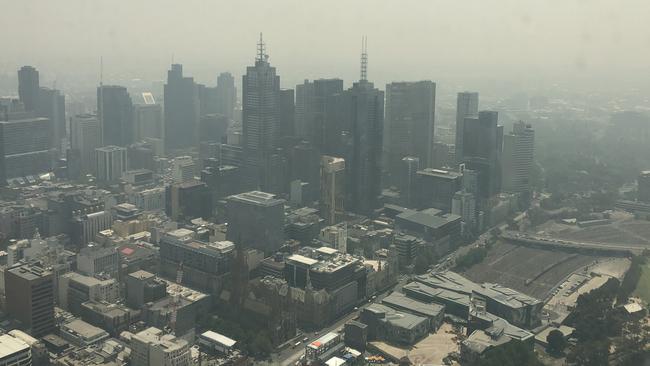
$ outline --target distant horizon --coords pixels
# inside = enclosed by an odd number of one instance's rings
[[[55,81],[62,89],[78,87],[99,80],[99,59],[103,56],[105,82],[119,84],[138,78],[150,82],[165,80],[171,60],[184,65],[184,72],[201,84],[214,85],[219,72],[230,71],[239,83],[246,66],[253,64],[259,32],[263,32],[270,63],[277,68],[283,88],[293,88],[305,79],[340,77],[348,85],[359,77],[361,36],[368,36],[369,79],[381,88],[390,81],[431,80],[472,90],[480,89],[482,84],[520,84],[523,90],[552,88],[555,84],[575,90],[610,88],[650,88],[650,80],[641,76],[650,74],[650,33],[642,15],[650,12],[650,3],[638,0],[631,0],[624,5],[602,0],[586,2],[576,0],[553,4],[531,0],[521,1],[503,0],[492,2],[469,0],[461,4],[450,1],[414,2],[407,5],[363,0],[356,2],[330,1],[326,3],[290,1],[268,3],[250,0],[235,2],[188,0],[181,5],[165,1],[141,0],[123,6],[104,0],[88,3],[82,0],[68,0],[65,4],[25,0],[4,5],[0,20],[9,29],[21,29],[6,40],[0,62],[0,90],[9,90],[17,69],[23,65],[36,66],[48,87]],[[26,26],[34,19],[39,19],[39,27]]]

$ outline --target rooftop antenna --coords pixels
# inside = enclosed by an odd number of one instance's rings
[[[367,36],[363,36],[362,39],[362,43],[361,64],[361,75],[360,80],[363,81],[367,81],[367,65],[368,61],[367,50]]]
[[[260,31],[260,35],[259,42],[257,45],[257,54],[256,61],[263,62],[264,62],[268,59],[268,55],[266,55],[265,50],[266,52],[265,45],[265,44],[263,40],[263,35]]]

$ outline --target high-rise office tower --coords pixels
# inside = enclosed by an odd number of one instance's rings
[[[24,105],[26,111],[35,111],[38,100],[38,95],[40,87],[39,80],[39,73],[33,66],[23,66],[18,72],[18,79],[19,83],[18,90],[20,100]]]
[[[343,92],[343,80],[339,79],[320,79],[312,81],[305,80],[304,83],[296,86],[295,127],[295,135],[312,142],[320,152],[324,152],[323,145],[325,141],[325,136],[327,116],[327,103],[332,101],[332,96],[337,95]]]
[[[139,141],[147,138],[164,139],[163,109],[161,104],[157,104],[151,92],[141,93],[141,98],[136,98],[134,105],[133,114],[134,131],[135,139]]]
[[[477,172],[478,184],[477,191],[477,199],[482,200],[487,200],[500,192],[501,188],[501,157],[503,138],[503,127],[498,125],[498,113],[494,111],[480,111],[477,118],[465,118],[463,125],[463,144],[462,161],[467,169],[473,170]]]
[[[475,92],[462,92],[457,95],[456,126],[455,151],[456,163],[462,163],[463,159],[464,139],[464,124],[465,118],[476,117],[478,113],[479,94]]]
[[[234,118],[234,111],[237,100],[237,92],[233,75],[227,72],[222,72],[217,79],[217,110],[216,112],[226,117],[231,122]]]
[[[309,141],[303,140],[293,147],[291,152],[290,169],[291,181],[298,180],[307,184],[303,193],[307,201],[313,201],[318,199],[320,168],[320,160],[321,158],[315,146],[311,143]]]
[[[344,144],[346,167],[346,195],[346,208],[353,212],[368,215],[379,206],[379,198],[381,191],[381,158],[383,138],[384,102],[384,93],[367,80],[367,54],[364,42],[361,66],[361,77],[359,81],[354,83],[352,87],[343,93],[341,97],[343,130],[349,132]]]
[[[0,174],[1,182],[5,182],[5,179],[35,175],[50,171],[52,167],[51,151],[50,122],[48,118],[29,118],[5,121],[0,121],[0,158],[2,162],[0,165],[4,169]]]
[[[295,104],[294,89],[281,89],[280,92],[280,109],[279,113],[280,125],[280,133],[279,138],[295,136]]]
[[[388,169],[392,182],[397,184],[403,177],[398,174],[403,158],[407,156],[419,158],[421,168],[432,167],[432,148],[434,137],[435,91],[435,84],[431,81],[421,81],[417,82],[395,82],[386,85],[386,111],[384,130],[384,149],[387,155]]]
[[[418,172],[420,169],[420,161],[419,157],[407,156],[401,160],[401,164],[393,173],[398,175],[400,177],[396,182],[400,192],[400,197],[402,204],[406,207],[414,207],[418,198],[417,190]]]
[[[260,41],[258,45],[258,52],[254,66],[247,67],[247,71],[243,78],[243,120],[244,182],[245,186],[250,189],[260,188],[262,190],[268,190],[269,166],[269,158],[277,143],[280,133],[280,78],[276,73],[276,69],[269,64],[264,43],[260,35]]]
[[[62,150],[61,141],[66,135],[65,97],[59,90],[47,88],[40,88],[38,95],[38,99],[36,108],[37,114],[40,117],[48,118],[50,120],[51,132],[51,145],[56,154],[55,158],[59,158]]]
[[[134,139],[133,116],[133,107],[131,97],[124,86],[102,85],[97,88],[97,108],[100,121],[102,140],[102,145],[128,146]]]
[[[127,149],[123,147],[113,146],[107,146],[95,149],[96,155],[96,177],[98,182],[105,183],[115,183],[121,178],[123,173],[127,170]]]
[[[531,190],[531,178],[534,155],[534,137],[535,133],[530,124],[519,121],[514,124],[512,132],[503,136],[502,169],[502,190],[507,192],[516,193],[520,193],[528,197]]]
[[[165,149],[175,149],[193,147],[198,146],[198,129],[200,108],[198,88],[192,77],[183,77],[182,65],[178,64],[173,64],[168,72],[168,80],[164,87],[164,111],[165,133]]]
[[[95,149],[101,147],[101,135],[99,119],[94,115],[87,114],[74,116],[71,120],[70,130],[71,138],[71,149],[77,150],[80,158],[81,168],[81,172],[95,174],[96,163],[95,158]]]
[[[165,196],[165,210],[167,215],[173,220],[178,222],[187,221],[200,217],[208,220],[212,214],[212,208],[211,192],[208,186],[203,182],[195,180],[191,180],[183,183],[175,183],[166,187]]]
[[[341,158],[329,156],[321,156],[320,208],[320,212],[328,225],[332,225],[341,221],[345,212],[345,160]]]
[[[225,214],[228,224],[227,239],[238,245],[258,249],[268,254],[275,253],[284,243],[284,200],[276,198],[273,194],[257,191],[252,191],[227,197]]]
[[[637,179],[638,190],[637,193],[637,199],[642,202],[650,203],[650,171],[642,171]]]
[[[23,264],[7,269],[5,273],[5,290],[7,295],[7,311],[9,315],[23,323],[25,327],[29,329],[30,334],[35,337],[41,337],[54,331],[55,329],[54,318],[54,310],[53,275],[51,271],[44,268],[38,263]]]

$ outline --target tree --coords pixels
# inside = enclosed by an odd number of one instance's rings
[[[562,354],[566,346],[566,340],[564,336],[560,330],[554,329],[547,336],[546,340],[548,345],[547,347],[547,351],[552,354],[558,355]]]

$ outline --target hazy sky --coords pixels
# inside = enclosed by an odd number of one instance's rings
[[[14,73],[18,65],[33,64],[51,79],[74,80],[75,75],[91,75],[98,71],[99,57],[103,54],[106,79],[134,78],[163,79],[173,54],[176,62],[183,63],[186,73],[207,84],[215,84],[218,72],[231,71],[239,77],[253,60],[259,32],[263,32],[272,64],[277,67],[284,87],[292,87],[304,78],[341,77],[348,83],[358,78],[361,35],[368,35],[369,61],[369,78],[380,85],[390,80],[466,80],[474,78],[501,79],[565,80],[570,79],[644,80],[650,76],[650,2],[646,0],[346,0],[268,0],[262,1],[240,0],[0,0],[0,32],[3,36],[0,54],[0,73]]]

